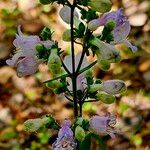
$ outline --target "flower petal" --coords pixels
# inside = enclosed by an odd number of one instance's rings
[[[63,6],[59,12],[59,14],[62,20],[68,24],[70,24],[71,8],[65,5],[66,6]],[[79,18],[79,16],[76,10],[74,12],[74,16],[78,18]]]
[[[136,52],[137,51],[137,47],[131,44],[128,40],[124,39],[121,43],[125,44],[133,51],[131,52]]]
[[[16,66],[17,62],[19,59],[19,58],[23,56],[22,51],[21,53],[20,51],[16,53],[11,59],[7,59],[6,62],[8,65],[12,66]]]
[[[18,77],[23,77],[24,76],[33,74],[37,71],[39,63],[37,57],[31,56],[27,56],[29,57],[26,57],[18,62],[17,69],[17,73]]]
[[[116,122],[116,116],[109,114],[105,115],[107,116],[94,116],[90,119],[89,123],[91,128],[95,133],[99,134],[103,133],[104,134],[108,134],[112,137],[114,137],[114,133],[116,133],[116,131],[115,131],[113,126],[111,125],[114,125]],[[113,124],[110,123],[114,122],[113,123]]]

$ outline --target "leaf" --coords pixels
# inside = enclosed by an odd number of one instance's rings
[[[97,62],[98,61],[95,61],[86,67],[80,70],[79,73],[80,74],[89,69],[93,67]]]
[[[90,150],[91,144],[91,135],[89,133],[85,138],[83,142],[81,142],[79,150]]]
[[[93,133],[89,133],[85,138],[83,142],[81,142],[80,147],[80,149],[78,150],[90,150],[91,144],[91,140],[93,137],[96,141],[97,139],[97,141],[99,144],[99,150],[105,150],[106,148],[105,149],[105,144],[101,137],[100,136]]]
[[[56,80],[70,76],[68,74],[64,74],[64,75],[59,76],[50,80],[47,80],[42,83],[45,83],[50,82]]]
[[[97,140],[99,144],[99,150],[105,150],[106,148],[105,149],[105,144],[101,137],[100,136],[93,133],[91,133],[91,138],[93,138]]]

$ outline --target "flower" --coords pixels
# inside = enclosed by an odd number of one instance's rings
[[[109,94],[113,94],[113,95],[121,93],[125,91],[126,90],[126,86],[124,82],[121,80],[113,79],[115,80],[109,80],[101,82],[103,83],[94,84],[90,85],[90,92],[103,91]]]
[[[114,130],[114,126],[116,123],[116,116],[115,116],[111,114],[107,114],[106,116],[100,116],[96,115],[92,117],[91,118],[89,122],[91,128],[95,133],[99,134],[103,133],[101,134],[108,134],[113,138],[115,137],[115,133],[117,133],[115,129]]]
[[[73,132],[70,127],[71,125],[71,121],[69,120],[65,120],[63,124],[62,125],[61,129],[59,131],[57,140],[52,144],[53,149],[56,150],[74,150],[76,146],[76,144],[73,136]]]
[[[126,44],[134,53],[137,49],[138,48],[134,46],[126,39],[130,32],[131,28],[131,27],[128,20],[127,19],[124,15],[123,13],[123,9],[122,8],[117,11],[111,11],[113,12],[103,14],[100,18],[96,19],[93,20],[88,23],[88,25],[89,29],[93,30],[93,31],[97,29],[100,26],[105,26],[109,21],[113,21],[115,22],[115,26],[112,32],[114,39],[110,44],[122,44],[120,43]]]
[[[71,14],[71,8],[67,6],[63,6],[59,12],[59,14],[61,18],[65,23],[70,24],[70,20],[71,16],[70,18]],[[79,18],[79,15],[75,9],[74,14],[75,18]]]
[[[78,75],[77,78],[77,90],[79,90],[83,91],[85,89],[86,83],[87,83],[86,78],[83,72],[82,74]],[[69,55],[65,57],[64,62],[64,63],[68,69],[71,73],[73,72],[72,67],[72,59],[71,55]],[[75,57],[75,71],[77,68],[81,57],[81,53],[78,53]],[[87,57],[84,57],[82,63],[81,68],[80,66],[80,70],[88,66],[88,64],[86,58]],[[72,90],[72,82],[70,78],[68,80],[69,84],[68,89],[71,90]]]
[[[103,70],[108,70],[110,67],[110,63],[115,63],[120,61],[121,59],[120,53],[118,49],[117,49],[113,46],[109,44],[102,41],[95,37],[94,39],[94,37],[90,40],[90,44],[91,44],[97,47],[98,49],[95,50],[95,53],[97,57],[97,61],[99,65],[99,67]]]
[[[104,85],[102,87],[105,92],[109,94],[114,94],[112,95],[117,94],[118,94],[125,91],[126,90],[126,86],[124,82],[121,80],[107,80],[109,81],[105,81],[101,84]]]
[[[36,51],[35,48],[36,44],[40,43],[44,45],[46,47],[51,47],[52,45],[52,41],[40,41],[40,38],[37,36],[26,36],[21,32],[20,25],[18,28],[18,34],[16,34],[16,38],[13,42],[13,44],[16,48],[18,50],[16,54],[10,59],[7,59],[6,62],[9,65],[17,68],[17,73],[18,77],[22,77],[28,75],[34,74],[37,70],[40,63],[40,61],[36,55]]]

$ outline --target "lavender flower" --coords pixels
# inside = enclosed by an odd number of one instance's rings
[[[71,12],[71,8],[67,6],[63,6],[65,7],[62,7],[59,13],[59,14],[61,18],[65,23],[70,24]],[[79,18],[79,15],[77,11],[75,9],[74,14],[75,19],[76,18]]]
[[[116,123],[116,116],[109,114],[105,115],[107,116],[97,116],[99,115],[94,116],[91,118],[89,124],[90,122],[90,126],[93,131],[98,134],[108,134],[113,138],[115,137],[116,129],[115,131],[114,126]]]
[[[54,150],[74,150],[76,148],[76,144],[73,136],[73,132],[70,127],[71,125],[71,121],[69,120],[65,120],[65,121],[62,125],[61,129],[59,131],[57,140],[54,142],[52,146]]]
[[[43,44],[45,47],[50,48],[51,47],[53,42],[48,40],[49,41],[40,41],[40,38],[37,36],[26,36],[21,32],[20,25],[18,28],[18,34],[16,34],[16,38],[13,42],[14,45],[18,51],[17,52],[11,59],[6,60],[6,63],[9,65],[17,68],[17,73],[18,77],[22,77],[28,75],[30,75],[36,72],[38,68],[39,63],[40,65],[40,61],[37,57],[36,54],[35,45],[39,43]]]
[[[126,44],[134,53],[137,49],[138,48],[134,46],[126,39],[130,32],[131,28],[131,27],[128,20],[127,19],[124,15],[123,13],[123,9],[122,8],[117,11],[115,11],[108,13],[103,14],[100,18],[96,19],[93,20],[88,23],[88,25],[89,29],[93,30],[93,31],[97,29],[99,26],[103,26],[107,24],[110,21],[114,21],[116,24],[112,32],[114,39],[115,40],[110,43],[111,44],[122,44],[120,43]]]
[[[86,83],[86,78],[83,72],[82,74],[78,75],[77,80],[77,90],[79,90],[83,91],[85,88],[87,81]],[[66,56],[64,60],[64,62],[69,71],[71,72],[73,71],[72,68],[72,58],[69,54],[69,56]],[[81,53],[78,53],[75,57],[75,69],[77,69],[79,62],[80,61]],[[83,61],[80,69],[82,69],[86,67],[87,65],[88,67],[88,64],[85,56],[83,59]],[[70,89],[68,90],[72,90],[72,84],[71,79],[68,79],[69,84],[68,88]]]

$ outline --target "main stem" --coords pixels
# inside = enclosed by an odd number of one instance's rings
[[[72,83],[73,96],[74,106],[74,116],[77,117],[78,117],[78,109],[77,94],[77,85],[76,80],[77,82],[77,76],[75,68],[75,57],[74,42],[74,32],[73,34],[74,30],[73,28],[74,22],[74,11],[76,3],[76,1],[74,0],[73,5],[69,8],[71,8],[71,17],[70,21],[71,33],[71,44],[72,60],[72,77],[71,75]]]

